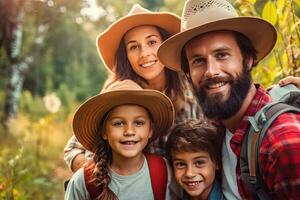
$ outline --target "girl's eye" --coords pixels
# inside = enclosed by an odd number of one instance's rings
[[[175,162],[173,163],[174,167],[174,168],[178,169],[182,169],[186,167],[184,166],[186,166],[184,162],[178,161],[179,162]]]
[[[120,127],[124,125],[124,122],[120,121],[116,121],[111,124],[116,127]]]
[[[135,123],[138,127],[142,126],[146,123],[142,120],[136,120]]]

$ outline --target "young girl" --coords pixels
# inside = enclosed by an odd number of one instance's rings
[[[65,196],[65,199],[71,200],[76,199],[80,200],[97,199],[109,200],[156,199],[177,199],[171,196],[170,186],[170,177],[163,173],[168,170],[167,166],[162,157],[149,154],[145,155],[143,151],[149,140],[153,140],[168,130],[172,124],[174,119],[174,109],[172,103],[168,97],[157,91],[153,90],[143,89],[133,81],[126,80],[116,82],[112,84],[98,95],[91,98],[81,105],[74,115],[73,126],[74,133],[79,142],[88,150],[94,153],[94,157],[92,162],[86,164],[84,168],[79,169],[73,176],[69,182]],[[151,168],[154,164],[156,168],[155,174],[151,173]],[[167,180],[163,180],[160,178],[165,176]],[[161,188],[156,188],[158,183]]]
[[[216,127],[204,119],[202,120],[192,120],[177,124],[171,132],[166,145],[168,154],[173,167],[175,177],[180,186],[185,190],[184,200],[224,200],[219,180],[221,167],[221,148],[224,130]]]

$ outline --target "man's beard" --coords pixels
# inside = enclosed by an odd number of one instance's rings
[[[227,119],[231,117],[238,112],[242,105],[244,100],[247,95],[251,85],[251,78],[250,71],[248,71],[245,62],[244,64],[242,73],[235,78],[231,76],[225,77],[216,77],[204,80],[201,84],[199,88],[196,92],[196,96],[202,108],[203,112],[205,116],[211,119],[223,120]],[[224,101],[224,94],[218,93],[208,96],[205,91],[208,84],[220,83],[224,82],[231,85],[229,93]]]

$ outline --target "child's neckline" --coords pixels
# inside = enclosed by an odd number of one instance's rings
[[[117,172],[111,168],[110,167],[111,173],[115,176],[121,178],[119,179],[127,178],[133,176],[139,175],[141,172],[142,174],[142,172],[147,165],[147,161],[144,155],[143,157],[144,159],[142,164],[140,168],[136,171],[132,173],[128,174],[122,174]]]

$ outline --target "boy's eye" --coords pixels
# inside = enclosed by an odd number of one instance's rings
[[[184,162],[178,161],[173,163],[174,167],[174,168],[178,169],[182,169],[185,168],[186,164]]]
[[[205,162],[204,160],[196,160],[195,162],[195,166],[198,167],[204,166],[202,165],[206,163]]]

